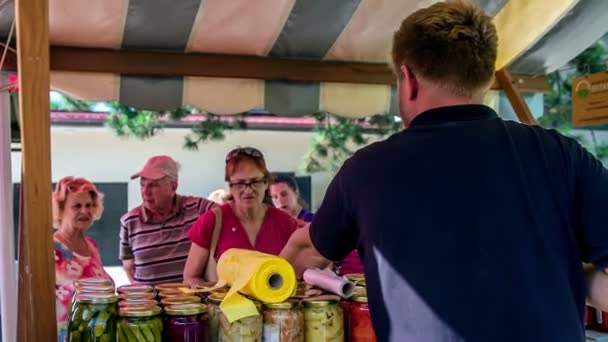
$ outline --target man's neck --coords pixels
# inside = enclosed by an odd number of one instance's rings
[[[160,208],[154,209],[145,208],[149,217],[152,221],[162,221],[164,220],[174,213],[177,205],[177,196],[174,196],[173,200],[171,201],[169,205],[164,208]]]
[[[404,121],[404,124],[407,128],[415,118],[427,111],[438,108],[465,105],[483,104],[483,95],[468,97],[455,96],[448,93],[440,93],[438,94],[428,94],[426,97],[419,100],[420,105],[413,111],[416,112]]]

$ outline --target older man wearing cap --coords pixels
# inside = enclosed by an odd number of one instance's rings
[[[147,162],[141,171],[133,175],[131,179],[140,178],[140,187],[143,204],[131,210],[122,216],[121,220],[119,257],[130,281],[133,282],[152,285],[165,282],[181,282],[184,267],[191,241],[186,237],[186,233],[199,216],[213,207],[216,203],[200,197],[182,196],[176,193],[178,185],[178,163],[168,156],[152,156]]]

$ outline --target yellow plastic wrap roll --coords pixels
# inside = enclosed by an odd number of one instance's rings
[[[239,319],[260,314],[253,302],[240,293],[266,303],[279,303],[284,301],[295,294],[297,286],[295,271],[289,262],[279,257],[254,251],[241,249],[230,249],[223,253],[217,265],[218,282],[215,287],[230,286],[229,290],[221,304],[220,308],[230,323]]]

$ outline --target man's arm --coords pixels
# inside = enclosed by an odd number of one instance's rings
[[[123,267],[130,282],[133,283],[135,282],[134,279],[135,266],[134,261],[133,259],[123,259],[122,262]]]
[[[592,306],[604,312],[608,312],[608,269],[598,270],[588,265],[585,269],[585,274],[587,282],[587,302]]]
[[[280,256],[288,260],[293,266],[296,272],[297,277],[301,278],[304,271],[308,268],[325,268],[332,262],[325,258],[317,251],[312,242],[310,236],[310,225],[306,225],[305,227],[297,229],[292,235],[284,248],[280,254]]]

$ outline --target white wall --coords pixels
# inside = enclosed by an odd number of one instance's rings
[[[51,148],[52,176],[53,182],[67,175],[83,176],[94,182],[129,182],[128,193],[128,202],[129,208],[139,205],[141,199],[139,192],[138,181],[130,181],[129,177],[140,169],[150,156],[158,154],[166,154],[171,156],[181,164],[179,193],[204,196],[219,188],[225,188],[224,175],[225,157],[228,151],[237,146],[253,146],[259,148],[265,155],[270,171],[298,172],[312,140],[313,132],[247,131],[229,132],[224,141],[201,143],[197,152],[183,149],[184,136],[191,130],[187,129],[165,129],[156,136],[148,140],[126,139],[117,138],[107,127],[78,127],[52,126],[51,131]],[[312,186],[312,208],[315,209],[319,206],[332,175],[328,173],[316,173],[311,176]],[[14,182],[19,182],[20,176],[21,152],[12,152],[12,173]]]

